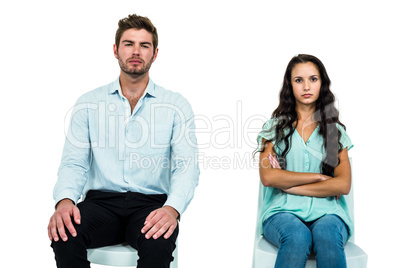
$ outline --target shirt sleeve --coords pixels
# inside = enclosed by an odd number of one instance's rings
[[[269,119],[264,125],[262,131],[258,134],[257,138],[258,146],[258,151],[261,151],[263,144],[263,139],[268,140],[273,139],[275,136],[275,130],[276,120],[274,119]],[[273,144],[275,144],[275,141],[272,141]]]
[[[194,195],[195,189],[198,184],[200,171],[198,164],[198,147],[195,132],[194,116],[190,105],[187,100],[180,96],[177,106],[178,107],[174,119],[173,131],[171,143],[171,172],[170,189],[168,198],[165,204],[174,208],[178,211],[180,215],[184,212],[192,199]]]
[[[69,126],[63,150],[62,157],[58,172],[58,179],[54,188],[53,195],[56,204],[63,199],[67,198],[72,200],[76,204],[81,196],[84,187],[88,178],[88,173],[90,166],[91,150],[88,123],[88,104],[82,101],[81,97],[75,105],[72,110]]]
[[[346,131],[341,125],[337,124],[337,126],[341,133],[340,142],[342,146],[342,150],[343,149],[347,148],[348,150],[348,151],[353,148],[354,145],[352,143],[350,138],[346,132]]]

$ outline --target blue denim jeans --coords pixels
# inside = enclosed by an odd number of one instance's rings
[[[275,266],[275,268],[282,268],[286,267],[293,268],[304,268],[311,251],[316,255],[317,268],[341,268],[346,267],[346,260],[344,250],[344,246],[348,237],[348,231],[346,226],[342,219],[335,215],[330,214],[322,217],[312,222],[304,222],[292,213],[280,212],[270,217],[265,221],[263,226],[264,232],[264,237],[273,244],[279,248]]]

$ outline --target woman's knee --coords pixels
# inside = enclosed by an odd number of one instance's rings
[[[267,220],[264,225],[264,235],[266,239],[278,247],[285,247],[292,251],[292,249],[299,250],[304,249],[309,252],[312,244],[312,237],[311,232],[305,224],[296,216],[290,213],[279,213],[274,215]]]
[[[343,221],[336,215],[327,215],[316,221],[311,227],[313,238],[313,250],[316,255],[317,267],[346,267],[346,259],[344,249],[344,245],[347,241],[348,233],[347,228]]]
[[[317,248],[326,248],[327,250],[332,249],[343,249],[344,245],[347,241],[348,233],[347,228],[343,221],[336,215],[326,215],[320,219],[315,222],[312,227],[312,231],[313,243]]]

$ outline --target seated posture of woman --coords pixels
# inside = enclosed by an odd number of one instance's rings
[[[335,98],[330,89],[330,80],[323,64],[317,57],[301,54],[292,58],[288,65],[285,73],[278,106],[258,136],[260,159],[260,178],[264,188],[264,201],[261,219],[264,237],[279,248],[275,267],[288,267],[293,268],[304,267],[310,254],[316,254],[317,267],[327,268],[334,267],[338,268],[346,267],[344,245],[350,236],[353,228],[344,196],[349,193],[351,186],[351,169],[347,150],[353,147],[343,125],[339,120],[339,113],[334,104]]]

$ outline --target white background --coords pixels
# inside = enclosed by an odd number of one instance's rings
[[[323,61],[332,80],[343,122],[355,146],[350,152],[354,165],[356,243],[369,254],[369,268],[398,266],[402,238],[400,223],[401,137],[399,129],[401,114],[401,16],[396,1],[377,1],[81,1],[8,1],[0,6],[1,48],[1,167],[1,219],[2,263],[10,267],[55,267],[46,228],[53,209],[52,190],[56,180],[64,138],[66,113],[81,94],[117,79],[119,68],[111,50],[118,20],[132,13],[148,16],[157,27],[160,40],[158,57],[151,69],[151,76],[155,83],[184,95],[191,102],[195,115],[209,120],[211,129],[199,123],[204,132],[198,135],[198,142],[215,144],[199,150],[203,155],[200,180],[194,199],[182,217],[179,241],[179,264],[181,268],[214,267],[251,267],[258,191],[258,169],[252,164],[250,156],[255,147],[255,139],[258,131],[277,105],[278,95],[286,65],[291,57],[299,53],[313,54]],[[229,166],[217,167],[216,160],[233,159]],[[223,118],[232,118],[231,132]],[[225,127],[226,133],[216,132]]]

